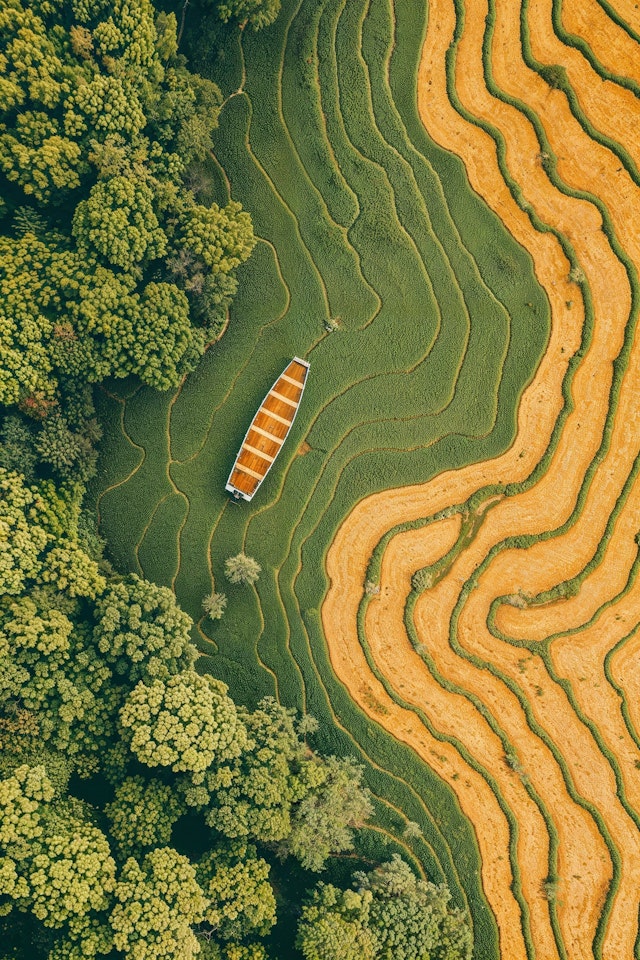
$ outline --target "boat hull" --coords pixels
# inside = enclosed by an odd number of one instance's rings
[[[226,491],[238,500],[251,501],[270,469],[283,446],[295,419],[305,387],[309,366],[307,361],[294,357],[269,390],[248,428],[225,487]]]

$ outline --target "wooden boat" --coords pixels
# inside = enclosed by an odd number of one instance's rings
[[[251,500],[274,462],[290,431],[300,404],[310,364],[295,356],[269,390],[253,419],[240,448],[225,488],[236,499]]]

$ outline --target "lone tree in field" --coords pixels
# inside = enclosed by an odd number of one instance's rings
[[[225,562],[225,574],[227,578],[231,583],[236,584],[253,585],[257,581],[261,572],[261,567],[254,558],[248,556],[243,553],[240,553],[233,557],[229,557]]]
[[[212,620],[218,620],[223,617],[227,602],[227,596],[223,593],[213,592],[202,599],[202,607],[206,615]]]

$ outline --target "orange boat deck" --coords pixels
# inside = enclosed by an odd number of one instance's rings
[[[276,458],[288,434],[297,413],[304,388],[309,367],[308,362],[295,357],[276,381],[264,399],[253,419],[237,456],[225,489],[238,498],[250,501]]]

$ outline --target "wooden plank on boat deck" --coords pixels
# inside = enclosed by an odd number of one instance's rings
[[[293,400],[272,388],[269,392],[269,395],[274,397],[279,400],[296,409],[297,409],[298,405],[297,400]]]
[[[261,473],[254,470],[246,466],[239,461],[238,461],[235,469],[242,472],[247,474],[252,477],[258,480],[262,480],[264,476],[266,471]]]
[[[278,444],[279,448],[282,444],[282,438],[277,437],[253,423],[250,428],[250,429],[261,435]]]
[[[270,455],[263,451],[253,446],[245,441],[242,449],[250,451],[252,453],[257,455],[270,463],[272,463],[275,459],[275,457]]]
[[[261,405],[260,411],[266,415],[287,426],[287,427],[291,424],[291,419],[286,419],[267,408]]]

